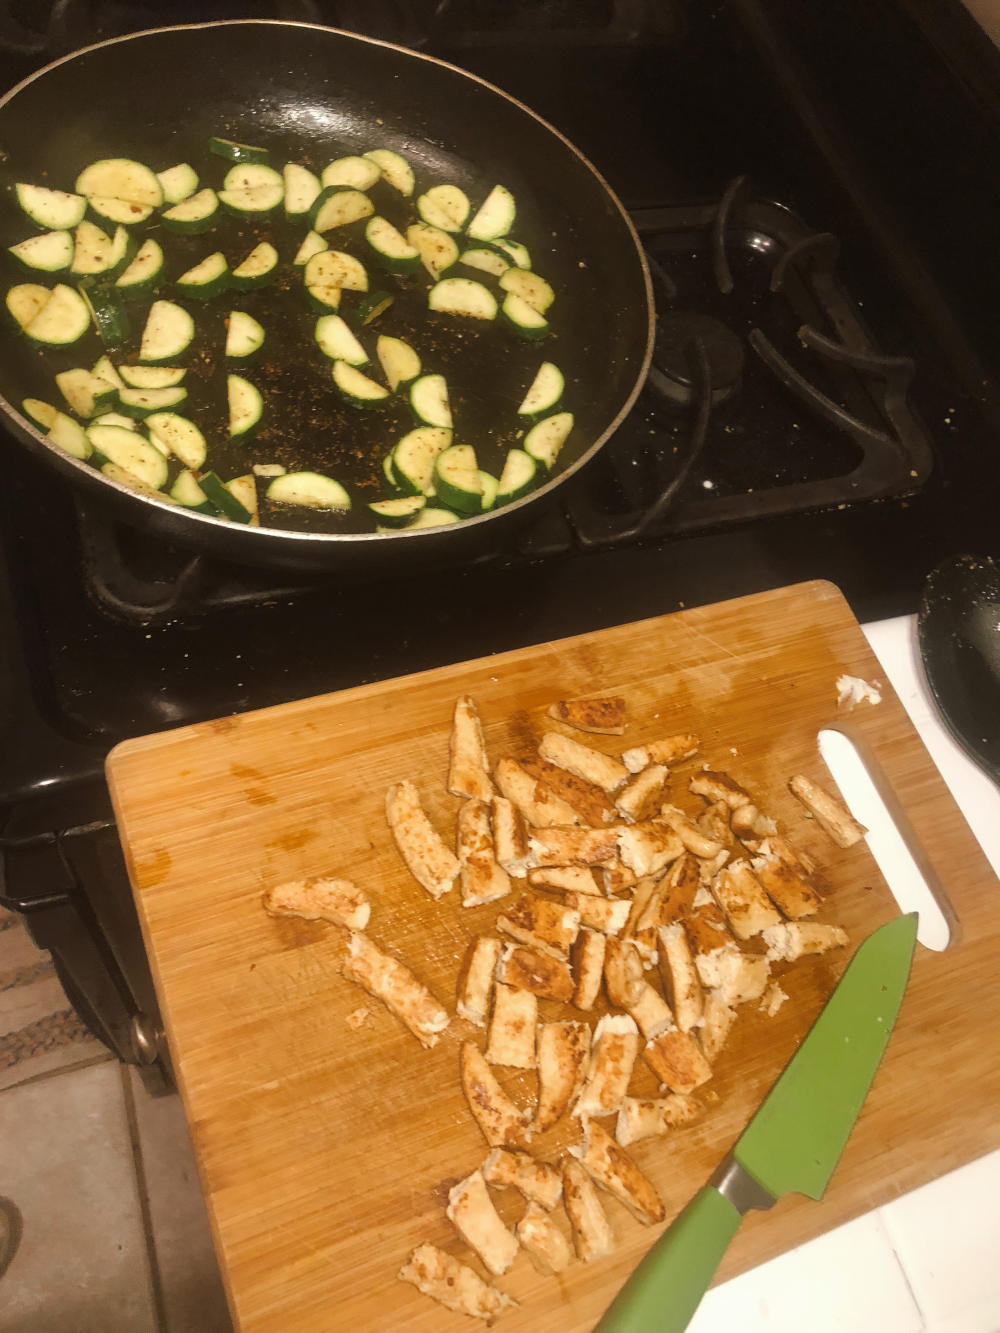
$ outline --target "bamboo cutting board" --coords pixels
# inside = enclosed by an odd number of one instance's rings
[[[702,737],[697,762],[730,771],[821,868],[826,918],[846,927],[854,944],[898,910],[864,843],[846,852],[835,848],[786,791],[787,777],[799,771],[831,784],[815,746],[818,729],[835,724],[867,744],[945,891],[953,945],[941,954],[919,947],[911,983],[886,1060],[825,1200],[819,1205],[792,1198],[747,1219],[720,1272],[729,1277],[1000,1145],[1000,1066],[994,1046],[1000,1011],[1000,887],[893,692],[884,685],[882,703],[838,716],[834,681],[843,672],[882,681],[881,670],[838,590],[818,581],[126,742],[109,755],[107,773],[235,1321],[242,1333],[457,1333],[473,1323],[434,1304],[394,1276],[413,1246],[428,1240],[475,1264],[443,1215],[449,1187],[480,1164],[487,1149],[459,1091],[458,1047],[481,1033],[457,1018],[434,1050],[424,1051],[393,1017],[340,975],[347,933],[331,925],[269,918],[260,907],[263,888],[284,880],[329,873],[351,875],[372,899],[371,938],[403,959],[451,1010],[459,963],[474,933],[492,926],[496,905],[463,912],[455,893],[435,904],[409,876],[390,840],[384,817],[384,791],[403,777],[415,780],[436,826],[451,838],[459,802],[445,791],[451,710],[457,694],[470,693],[480,706],[490,756],[523,753],[550,725],[543,714],[553,700],[599,693],[623,693],[631,713],[627,737],[579,737],[610,753],[679,730]],[[699,1092],[706,1108],[700,1121],[632,1149],[673,1216],[718,1164],[814,1018],[851,952],[779,967],[790,1000],[772,1019],[745,1005],[710,1083]],[[656,1234],[607,1200],[618,1249],[606,1259],[543,1278],[524,1255],[498,1284],[521,1303],[500,1322],[511,1333],[550,1327],[576,1333],[590,1328]],[[566,1124],[532,1147],[550,1157],[573,1138]],[[501,1212],[513,1224],[520,1209],[510,1190],[494,1194]],[[653,1096],[655,1084],[638,1069],[633,1091]],[[695,809],[679,768],[675,800]],[[504,1079],[526,1098],[531,1075]]]

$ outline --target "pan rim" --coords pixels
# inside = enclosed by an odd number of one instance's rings
[[[464,519],[458,524],[412,530],[404,528],[388,532],[354,533],[319,532],[249,525],[234,525],[223,519],[185,509],[153,494],[137,491],[99,472],[53,445],[0,393],[0,408],[4,408],[15,427],[54,459],[57,467],[88,479],[85,485],[107,487],[130,499],[176,517],[180,512],[193,524],[207,525],[209,531],[237,528],[259,547],[291,540],[335,546],[405,538],[458,540],[458,533],[479,527],[503,515],[510,515],[534,505],[576,474],[617,431],[631,411],[645,383],[652,360],[656,328],[656,316],[652,280],[645,252],[634,224],[619,197],[590,159],[562,132],[524,102],[479,75],[443,59],[400,44],[331,26],[304,21],[260,18],[235,18],[148,28],[95,42],[63,55],[31,73],[0,97],[0,112],[21,91],[57,67],[102,48],[167,33],[234,27],[267,27],[304,29],[336,36],[382,48],[441,67],[478,84],[507,101],[559,140],[593,174],[624,222],[638,260],[646,299],[646,343],[634,384],[613,420],[575,461],[536,490],[501,509]]]

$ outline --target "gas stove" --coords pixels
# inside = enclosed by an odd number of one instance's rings
[[[8,86],[67,50],[120,33],[188,19],[272,17],[330,24],[411,46],[467,67],[537,109],[590,157],[628,207],[651,264],[658,314],[654,363],[640,401],[610,443],[520,529],[460,568],[427,568],[373,581],[349,570],[304,575],[233,566],[152,540],[76,497],[10,441],[0,441],[6,477],[0,496],[0,625],[7,651],[0,665],[0,820],[4,857],[0,901],[25,912],[40,945],[51,948],[68,993],[87,1023],[125,1060],[158,1056],[156,1009],[102,777],[107,749],[126,737],[813,577],[832,578],[864,620],[914,610],[924,575],[944,554],[995,547],[1000,381],[991,324],[1000,282],[990,259],[1000,213],[998,55],[958,5],[899,0],[877,7],[845,2],[808,14],[790,0],[725,0],[709,5],[630,0],[528,0],[515,6],[487,0],[269,0],[238,6],[56,0],[0,7],[0,79]]]

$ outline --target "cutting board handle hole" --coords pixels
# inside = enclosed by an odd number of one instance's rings
[[[918,941],[928,949],[941,952],[957,941],[957,918],[923,847],[919,835],[910,823],[874,755],[869,749],[839,729],[828,728],[820,731],[817,737],[820,753],[850,811],[868,830],[866,842],[902,912],[918,911]]]

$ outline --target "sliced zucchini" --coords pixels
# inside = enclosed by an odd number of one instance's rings
[[[230,374],[227,379],[229,438],[242,438],[250,434],[257,426],[262,418],[264,406],[261,393],[254,385],[241,376]]]
[[[232,521],[249,524],[253,516],[215,472],[210,471],[201,474],[198,480],[203,493],[219,514]]]
[[[102,274],[110,275],[125,266],[131,257],[130,252],[133,248],[127,231],[124,226],[118,226],[112,236],[108,236],[104,231],[85,219],[77,227],[74,236],[74,250],[70,270],[74,275],[87,276]]]
[[[219,207],[219,198],[215,191],[206,187],[160,214],[160,222],[169,230],[184,234],[199,234],[209,229],[214,225]]]
[[[304,269],[304,280],[307,288],[320,287],[330,287],[362,292],[368,292],[368,277],[364,266],[352,256],[344,252],[335,250],[326,250],[312,256],[307,262]]]
[[[259,511],[256,481],[254,474],[250,473],[232,479],[225,484],[230,493],[244,508],[250,515],[249,523],[255,526],[259,524]]]
[[[86,432],[89,443],[97,454],[131,474],[148,487],[158,490],[167,482],[168,466],[165,456],[137,432],[118,426],[95,426],[90,427]]]
[[[488,195],[468,226],[467,233],[470,239],[477,240],[493,241],[508,234],[514,222],[516,214],[516,207],[514,198],[510,191],[501,185],[495,185]]]
[[[225,352],[225,356],[230,359],[245,359],[254,355],[263,345],[265,338],[265,331],[259,322],[246,312],[232,311],[229,316]]]
[[[186,297],[200,300],[211,299],[227,288],[229,284],[230,272],[225,255],[221,252],[214,252],[181,275],[175,282],[179,292]]]
[[[497,301],[492,292],[482,284],[474,280],[465,278],[445,278],[434,285],[428,294],[428,307],[435,312],[458,315],[469,318],[488,320],[495,319],[498,311]]]
[[[401,339],[386,335],[379,335],[376,344],[376,353],[391,390],[395,392],[400,385],[409,383],[420,375],[421,365],[419,356],[411,346]]]
[[[414,380],[410,386],[409,397],[411,408],[417,420],[425,425],[450,430],[453,424],[446,381],[441,374],[424,374]]]
[[[552,412],[561,400],[565,386],[564,375],[553,362],[543,362],[517,410],[519,415],[530,418]]]
[[[374,216],[366,223],[365,234],[366,240],[379,259],[384,268],[392,272],[413,272],[420,266],[420,252],[389,222],[384,217]]]
[[[113,462],[107,461],[100,465],[101,472],[116,482],[138,493],[153,497],[170,504],[175,503],[171,497],[155,487],[147,484],[133,473]]]
[[[483,246],[467,249],[460,254],[459,262],[465,266],[479,270],[497,277],[501,276],[509,266],[509,261],[495,249]]]
[[[96,196],[89,196],[88,203],[93,212],[103,219],[126,227],[144,222],[152,215],[154,207],[112,197]]]
[[[343,486],[333,478],[313,472],[303,471],[286,473],[270,482],[266,494],[267,499],[276,503],[295,505],[338,512],[347,512],[351,507],[350,496]]]
[[[85,460],[91,456],[93,449],[87,437],[85,429],[73,418],[60,411],[45,437],[63,451],[78,459]]]
[[[226,173],[223,190],[219,192],[219,200],[225,208],[236,214],[260,216],[274,211],[282,202],[284,195],[284,183],[281,174],[263,163],[239,163]]]
[[[532,457],[549,469],[553,466],[560,451],[574,424],[574,416],[568,412],[560,412],[545,418],[530,429],[524,439],[524,450]]]
[[[392,450],[384,456],[382,463],[382,473],[387,485],[394,491],[398,492],[401,488],[394,469],[392,459]]]
[[[213,154],[233,163],[250,163],[257,164],[266,163],[269,159],[269,151],[265,148],[246,144],[217,136],[210,136],[208,143],[209,151]]]
[[[195,324],[189,313],[177,304],[164,300],[156,300],[150,309],[141,339],[139,359],[145,365],[168,365],[182,356],[195,338]]]
[[[148,237],[142,244],[130,263],[115,281],[115,287],[123,296],[142,295],[155,286],[163,273],[164,258],[162,249],[156,240]]]
[[[113,425],[132,430],[138,430],[138,422],[134,419],[120,413],[112,411],[103,413],[91,420],[91,426]]]
[[[8,252],[23,268],[51,273],[63,271],[70,266],[73,258],[74,243],[72,233],[66,229],[46,232],[29,238],[9,248]]]
[[[283,169],[284,197],[284,208],[286,216],[292,219],[305,217],[310,213],[321,191],[321,183],[314,173],[302,165],[295,163],[287,163]]]
[[[445,230],[423,223],[417,223],[407,228],[406,237],[409,242],[418,252],[425,269],[435,281],[458,261],[459,249],[453,238]]]
[[[97,360],[92,368],[92,373],[118,389],[128,387],[107,354],[104,354]]]
[[[544,315],[528,304],[523,298],[512,292],[507,292],[501,307],[501,314],[509,325],[521,336],[532,340],[542,338],[548,334],[550,326]]]
[[[437,527],[452,524],[460,521],[460,516],[452,511],[438,507],[427,507],[422,510],[412,522],[407,525],[407,530]]]
[[[164,204],[175,205],[189,198],[197,192],[199,185],[199,176],[189,163],[181,163],[156,174],[162,190]]]
[[[185,401],[188,395],[187,390],[183,385],[168,387],[144,389],[129,388],[118,390],[118,405],[124,413],[142,419],[154,413],[167,413]]]
[[[315,339],[324,355],[333,360],[342,360],[353,366],[361,366],[369,361],[368,355],[347,324],[339,315],[329,315],[318,318],[315,328]]]
[[[198,426],[187,418],[169,411],[158,411],[146,417],[144,424],[149,434],[150,441],[164,453],[178,458],[185,467],[197,470],[204,466],[207,450],[205,438]]]
[[[339,309],[342,295],[342,289],[338,287],[318,286],[306,288],[307,299],[312,306],[321,313],[328,313]]]
[[[60,413],[59,409],[38,399],[32,398],[27,398],[22,401],[21,407],[24,414],[43,430],[49,430]]]
[[[531,307],[541,314],[546,312],[554,300],[554,293],[549,283],[536,273],[514,267],[507,270],[500,278],[499,285],[502,290],[519,296]]]
[[[374,381],[344,360],[334,360],[332,371],[333,383],[343,397],[356,406],[365,407],[381,403],[389,397],[389,390]]]
[[[136,366],[122,365],[116,373],[119,377],[120,386],[141,389],[167,388],[181,384],[186,374],[185,369],[165,366]],[[100,361],[94,368],[95,373],[103,374],[98,368]]]
[[[169,493],[172,499],[184,507],[207,513],[216,513],[215,508],[208,499],[192,472],[186,469],[177,477]]]
[[[423,426],[410,431],[396,445],[391,455],[391,464],[396,486],[405,493],[429,495],[433,489],[435,463],[439,454],[451,445],[452,430]]]
[[[352,316],[353,322],[360,327],[364,327],[374,322],[394,304],[395,298],[393,293],[382,291],[375,291],[364,297],[357,305]]]
[[[232,286],[239,290],[247,290],[262,287],[273,281],[277,275],[279,257],[276,248],[270,243],[265,241],[258,244],[240,264],[231,271]]]
[[[321,183],[324,189],[334,186],[339,186],[362,192],[367,191],[380,179],[382,173],[379,165],[368,156],[345,156],[330,163],[322,172]]]
[[[321,192],[314,206],[311,219],[312,229],[319,233],[325,232],[371,216],[374,212],[374,207],[366,195],[353,189],[334,186]]]
[[[488,472],[480,469],[478,474],[481,493],[481,511],[486,512],[495,506],[499,488],[498,479]]]
[[[317,232],[310,230],[302,241],[292,263],[297,266],[303,266],[316,254],[323,252],[329,248],[329,242]]]
[[[445,504],[463,513],[479,513],[482,509],[483,491],[475,450],[470,445],[452,445],[441,452],[435,460],[434,475],[435,489],[438,496]]]
[[[374,149],[363,155],[380,168],[382,179],[390,186],[404,196],[411,196],[415,187],[414,175],[411,167],[404,157],[392,150],[386,149]]]
[[[470,203],[465,193],[457,186],[446,184],[433,187],[417,198],[417,209],[422,219],[426,224],[450,233],[460,232],[466,221],[470,210]]]
[[[8,312],[21,329],[25,330],[43,309],[50,299],[50,289],[38,284],[25,283],[16,285],[8,290],[5,300]]]
[[[144,221],[153,209],[161,206],[163,202],[162,186],[156,175],[142,163],[126,158],[110,158],[92,163],[78,175],[75,185],[76,193],[87,198],[93,208],[100,204],[99,212],[116,201],[120,204],[133,206],[135,210],[131,221]],[[126,218],[120,216],[111,219],[123,224]]]
[[[522,269],[531,269],[531,256],[526,246],[519,242],[505,238],[496,240],[492,244],[512,261],[515,266]]]
[[[410,495],[401,497],[369,503],[368,508],[386,528],[395,528],[406,526],[427,504],[425,495]]]
[[[87,205],[86,198],[80,195],[19,182],[15,187],[15,194],[22,209],[32,221],[41,228],[53,230],[72,230],[83,220]]]
[[[23,331],[33,341],[52,346],[64,346],[78,341],[90,329],[91,319],[90,309],[78,292],[67,286],[60,284],[55,287],[42,307]]]
[[[104,346],[113,348],[118,346],[129,337],[129,318],[119,298],[114,291],[81,283],[79,290],[86,304],[93,324]]]
[[[272,478],[283,475],[287,472],[287,468],[280,464],[253,464],[251,470],[255,476],[265,478]]]
[[[537,481],[538,461],[527,452],[517,448],[511,448],[508,452],[499,480],[496,501],[498,507],[513,502],[534,489]]]

